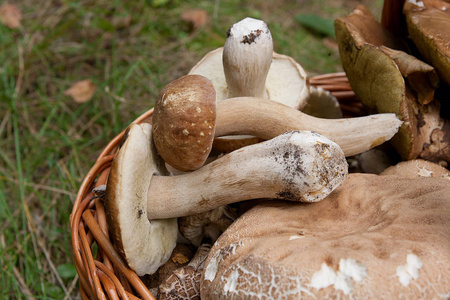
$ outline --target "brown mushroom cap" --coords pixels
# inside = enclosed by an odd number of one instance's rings
[[[443,1],[424,1],[419,5],[406,1],[403,11],[405,15],[408,28],[408,32],[410,37],[414,42],[421,54],[429,63],[435,67],[441,79],[450,85],[450,3]]]
[[[345,299],[438,299],[450,295],[450,184],[447,180],[432,178],[409,179],[365,174],[350,174],[347,180],[322,202],[311,204],[295,204],[283,202],[265,203],[250,210],[233,223],[214,245],[208,257],[202,281],[201,296],[207,299]]]
[[[214,137],[216,110],[216,95],[214,87],[209,79],[200,75],[187,75],[173,81],[164,87],[160,93],[156,103],[152,121],[154,141],[159,154],[168,164],[177,169],[183,171],[195,170],[204,164],[211,150]]]

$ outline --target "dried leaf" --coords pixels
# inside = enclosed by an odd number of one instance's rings
[[[70,96],[75,102],[79,103],[83,103],[88,101],[91,99],[97,88],[97,86],[89,79],[85,80],[79,81],[75,83],[68,89],[64,92],[64,94]]]
[[[6,3],[5,3],[1,5],[0,10],[0,22],[8,27],[12,29],[17,28],[21,26],[21,22],[22,16],[20,10],[14,5]]]
[[[204,25],[207,21],[208,15],[206,11],[202,9],[191,9],[193,10],[188,10],[184,11],[181,15],[182,20],[183,20],[190,23],[194,31],[195,30]]]

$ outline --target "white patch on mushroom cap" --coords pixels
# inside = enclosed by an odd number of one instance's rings
[[[220,263],[223,259],[225,255],[234,254],[237,247],[243,245],[241,244],[243,243],[239,242],[238,243],[234,243],[230,245],[226,249],[221,249],[214,254],[208,265],[205,269],[205,273],[204,278],[206,280],[213,281],[216,275]]]
[[[407,0],[407,2],[414,4],[417,6],[422,7],[424,7],[424,3],[422,1],[412,0]]]
[[[399,280],[403,286],[407,287],[410,283],[412,279],[417,280],[419,276],[419,269],[424,265],[421,261],[416,255],[412,254],[408,254],[407,257],[407,263],[404,265],[398,266],[396,270],[396,273],[399,278]]]
[[[327,287],[333,285],[336,290],[340,290],[344,292],[347,296],[353,288],[353,283],[352,279],[357,282],[363,281],[363,278],[367,276],[367,272],[366,267],[362,264],[357,262],[353,259],[341,259],[339,263],[339,270],[336,272],[333,268],[328,266],[324,261],[321,266],[321,269],[313,274],[311,281],[311,286],[319,290]]]

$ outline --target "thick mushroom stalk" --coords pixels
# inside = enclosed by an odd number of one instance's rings
[[[223,64],[225,77],[228,85],[228,98],[243,96],[263,97],[267,98],[266,85],[266,80],[272,60],[273,44],[271,33],[266,23],[260,20],[250,18],[246,18],[241,21],[233,25],[227,32],[227,38],[224,46],[223,55]]]
[[[320,201],[344,181],[347,175],[348,166],[341,148],[335,143],[321,135],[307,131],[295,131],[282,134],[271,140],[239,149],[193,172],[173,177],[153,176],[148,188],[147,216],[151,219],[160,219],[185,216],[210,210],[220,206],[241,201],[260,198],[282,199],[291,201],[314,202]]]
[[[307,130],[317,132],[332,140],[340,146],[347,157],[364,152],[390,139],[398,130],[402,123],[393,113],[379,114],[356,118],[336,119],[325,119],[313,117],[294,109],[273,101],[250,97],[241,97],[218,102],[215,135],[217,137],[228,135],[249,134],[265,139],[270,139],[285,132],[296,130]]]

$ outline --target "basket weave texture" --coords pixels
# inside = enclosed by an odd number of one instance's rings
[[[104,206],[101,199],[103,188],[106,184],[111,164],[115,155],[118,150],[120,141],[124,133],[124,131],[111,140],[99,156],[97,160],[84,179],[80,187],[75,200],[70,220],[72,236],[72,245],[75,264],[79,278],[80,291],[83,299],[155,299],[155,298],[136,273],[130,269],[114,247],[109,238]],[[361,103],[356,98],[349,84],[344,72],[315,76],[310,79],[310,85],[330,91],[339,101],[344,117],[353,117],[360,116],[365,113]],[[133,123],[149,122],[154,110],[150,109],[135,120]]]

